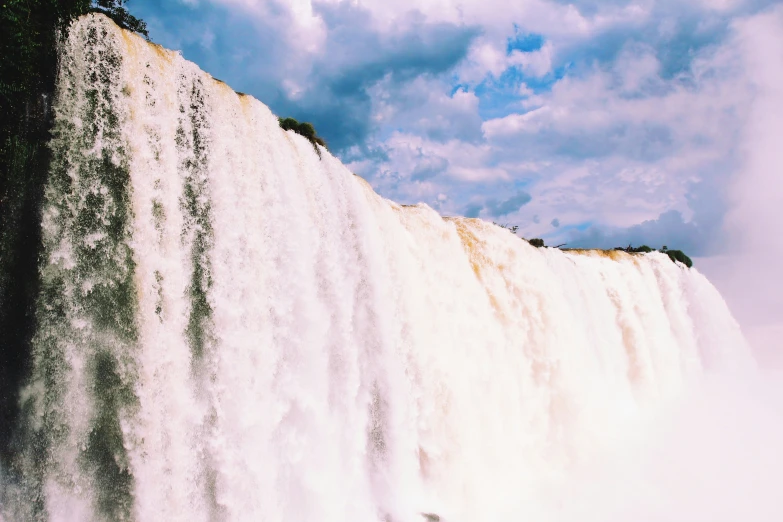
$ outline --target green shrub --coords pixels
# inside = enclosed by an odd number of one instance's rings
[[[95,0],[95,6],[90,8],[90,11],[101,13],[109,17],[119,26],[124,29],[141,34],[149,41],[149,37],[145,22],[135,17],[128,12],[124,5],[129,0]]]
[[[613,250],[619,250],[624,251],[630,253],[648,253],[653,251],[653,249],[646,245],[642,245],[638,247],[632,247],[630,244],[626,247],[617,247]]]
[[[529,244],[537,248],[541,248],[545,246],[544,240],[540,238],[535,238],[528,240]]]
[[[298,121],[293,118],[287,117],[289,118],[279,118],[279,124],[283,130],[292,130],[297,131],[299,125]]]
[[[691,268],[693,264],[691,259],[685,254],[680,250],[668,250],[668,248],[665,252],[673,262],[678,261],[682,263],[689,268]]]
[[[679,261],[689,268],[693,266],[692,260],[680,250],[669,250],[665,244],[659,251],[667,254],[672,261]],[[630,244],[626,247],[616,247],[615,250],[619,250],[631,253],[647,253],[657,251],[646,245],[642,245],[638,247],[632,247]]]
[[[279,123],[281,128],[286,131],[290,130],[305,137],[313,146],[320,158],[321,153],[318,148],[318,144],[327,150],[326,142],[322,138],[318,136],[312,124],[308,122],[299,122],[295,119],[290,117],[285,118],[278,118]]]
[[[301,122],[296,132],[305,137],[309,140],[313,141],[316,135],[315,130],[311,123],[305,122]]]

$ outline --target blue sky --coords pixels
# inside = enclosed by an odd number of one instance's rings
[[[520,236],[545,238],[548,243],[607,248],[630,243],[680,248],[695,256],[721,254],[731,238],[725,219],[733,204],[731,191],[745,161],[742,146],[756,87],[749,72],[748,25],[773,11],[773,2],[757,0],[629,1],[619,0],[427,1],[256,0],[133,0],[128,8],[147,22],[153,40],[182,54],[235,89],[255,96],[278,114],[312,122],[337,156],[371,183],[381,195],[402,203],[424,202],[445,215],[466,215],[520,226]]]

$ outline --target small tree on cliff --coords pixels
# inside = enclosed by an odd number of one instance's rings
[[[668,250],[668,248],[665,252],[669,257],[673,261],[678,261],[682,263],[689,268],[691,268],[693,264],[691,259],[685,254],[680,250],[672,249],[674,250]]]
[[[317,136],[316,132],[312,124],[308,122],[299,122],[295,119],[290,117],[285,118],[278,118],[279,123],[281,128],[285,130],[291,130],[301,135],[310,141],[319,156],[321,155],[318,145],[327,148],[325,141],[321,137]]]
[[[149,40],[149,37],[145,22],[130,14],[124,6],[129,0],[95,0],[90,11],[102,13],[109,17],[118,25],[123,28],[140,34]]]

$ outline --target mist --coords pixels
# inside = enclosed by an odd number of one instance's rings
[[[727,234],[726,255],[696,260],[696,265],[722,293],[750,345],[756,364],[747,369],[723,368],[694,383],[681,400],[662,408],[654,420],[628,433],[628,437],[596,459],[600,464],[578,470],[570,481],[557,520],[561,522],[661,522],[665,521],[752,522],[779,521],[783,515],[783,496],[779,493],[783,478],[783,350],[783,286],[780,274],[783,245],[779,219],[783,201],[783,5],[735,24],[733,44],[741,54],[744,70],[736,80],[736,88],[744,90],[750,101],[740,146],[742,161],[729,189],[731,208],[724,224]]]
[[[783,257],[783,237],[780,231],[780,214],[783,207],[783,153],[780,148],[783,129],[783,6],[744,20],[735,25],[735,44],[742,54],[745,69],[741,78],[737,80],[737,89],[744,89],[751,101],[740,148],[743,161],[728,191],[732,207],[724,223],[728,238],[725,256],[699,260],[698,266],[720,290],[740,324],[756,355],[762,368],[783,368],[780,340],[783,336],[783,287],[780,276],[779,260]]]
[[[767,373],[761,378],[757,373],[711,375],[692,389],[685,400],[668,406],[654,419],[644,425],[644,438],[630,436],[598,459],[600,464],[578,470],[566,487],[559,511],[550,519],[559,522],[662,522],[666,521],[711,522],[770,522],[780,520],[783,504],[779,489],[783,473],[783,449],[780,444],[783,427],[780,374]]]

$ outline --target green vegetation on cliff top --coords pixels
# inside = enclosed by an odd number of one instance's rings
[[[674,249],[670,250],[665,245],[659,250],[653,249],[645,244],[638,247],[632,247],[630,244],[626,247],[617,247],[613,250],[618,250],[630,253],[649,253],[655,251],[659,251],[666,254],[674,262],[680,262],[690,269],[693,265],[693,262],[683,251]],[[539,248],[545,247],[544,239],[539,238],[527,239],[523,238],[532,246]],[[511,232],[515,235],[519,227],[506,224],[492,223]],[[558,248],[565,245],[560,245],[554,248]]]
[[[318,145],[327,148],[325,141],[317,135],[315,130],[312,124],[307,122],[299,122],[295,119],[290,117],[285,118],[278,118],[279,123],[281,128],[285,130],[291,130],[307,139],[313,146],[320,158],[321,154]]]

